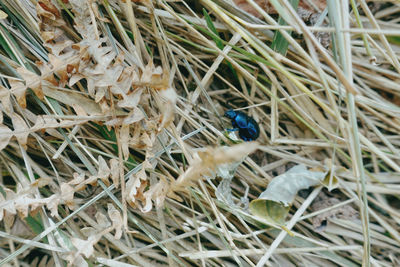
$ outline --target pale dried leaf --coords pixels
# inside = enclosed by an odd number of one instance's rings
[[[148,160],[145,160],[142,165],[142,167],[140,171],[135,175],[131,175],[128,180],[126,184],[127,192],[126,190],[127,194],[126,198],[128,202],[134,203],[137,198],[139,193],[140,193],[139,189],[141,188],[143,184],[148,184],[146,183],[148,182],[144,183],[147,179],[146,169],[152,167],[152,166]]]
[[[31,129],[31,131],[36,131],[47,128],[56,128],[60,127],[60,126],[56,119],[50,117],[44,116],[37,116],[35,124]]]
[[[89,236],[87,240],[85,240],[78,238],[71,238],[71,241],[73,245],[77,248],[78,253],[83,255],[87,258],[88,258],[94,253],[94,249],[93,246],[97,241],[97,237],[93,236]]]
[[[155,206],[159,208],[162,207],[163,204],[167,195],[169,188],[169,184],[167,180],[163,178],[161,178],[159,182],[156,184],[151,186],[151,188],[145,192],[144,192],[143,196],[145,200],[144,201],[144,207],[140,210],[145,213],[150,211],[152,208],[152,201],[156,202],[155,203]]]
[[[235,145],[230,147],[225,146],[213,148],[209,147],[204,150],[194,154],[193,159],[189,167],[177,180],[172,182],[168,196],[176,198],[175,192],[180,191],[184,191],[188,186],[192,186],[194,182],[204,177],[214,177],[219,165],[224,164],[242,161],[244,157],[256,150],[258,146],[258,142],[244,142],[244,143]]]
[[[14,205],[16,210],[20,213],[23,218],[27,217],[28,215],[29,210],[29,206],[34,203],[34,200],[30,198],[29,198],[25,195],[19,195],[14,201]]]
[[[90,176],[85,182],[85,184],[95,185],[97,184],[97,180],[98,178],[95,174],[94,176]]]
[[[120,174],[119,161],[117,159],[113,158],[109,161],[110,166],[111,178],[116,188],[120,187],[119,186]]]
[[[121,215],[119,211],[110,203],[107,204],[108,210],[108,214],[112,222],[112,226],[115,230],[116,231],[114,236],[116,240],[117,239],[120,239],[122,235],[123,220]]]
[[[72,104],[72,107],[77,115],[79,116],[83,116],[84,117],[88,115],[83,107],[80,106],[76,104]]]
[[[65,40],[61,41],[57,41],[56,43],[52,43],[52,44],[50,47],[49,45],[46,47],[49,47],[52,54],[56,56],[60,56],[61,52],[62,52],[67,49],[65,48],[70,48],[73,44],[74,43],[70,40]]]
[[[161,97],[166,100],[170,102],[174,105],[175,105],[177,100],[178,96],[176,92],[172,87],[168,87],[167,89],[161,90],[158,91]]]
[[[3,12],[5,11],[0,10],[0,19],[6,19],[8,17],[7,13]]]
[[[98,160],[99,168],[97,176],[108,186],[109,184],[108,178],[110,175],[110,170],[106,162],[103,157],[99,155]]]
[[[64,104],[67,105],[71,106],[75,104],[83,108],[87,114],[92,115],[98,115],[102,114],[102,112],[100,106],[91,99],[79,94],[76,94],[57,90],[50,87],[45,86],[43,89],[45,95],[51,97]]]
[[[38,98],[43,99],[44,95],[42,89],[41,81],[41,77],[38,75],[22,67],[18,67],[20,68],[17,68],[17,71],[22,77],[25,81],[26,85],[26,88],[31,88],[37,96]]]
[[[3,86],[0,85],[0,103],[1,101],[3,111],[7,114],[10,114],[12,111],[12,106],[10,96],[11,95],[10,90],[9,90]],[[2,122],[1,120],[0,123]]]
[[[82,234],[86,237],[92,236],[96,235],[97,231],[95,228],[91,227],[85,227],[80,230]]]
[[[68,267],[72,266],[81,267],[89,267],[89,266],[86,260],[80,255],[76,253],[71,253],[73,252],[69,253],[62,258],[68,261]]]
[[[33,182],[31,184],[32,187],[36,187],[41,188],[49,184],[52,180],[53,179],[47,178],[39,178],[37,179]]]
[[[95,102],[98,103],[104,98],[107,90],[107,87],[96,87],[95,98]]]
[[[67,183],[61,183],[60,189],[61,193],[61,198],[66,205],[71,209],[73,209],[75,203],[74,202],[74,194],[75,192],[73,187]]]
[[[4,211],[4,224],[6,228],[10,228],[14,225],[15,219],[16,218],[15,214],[12,214],[6,211]],[[0,210],[0,222],[3,218],[3,211]],[[1,204],[1,200],[0,202]]]
[[[244,157],[250,153],[257,149],[258,144],[255,142],[248,142],[239,144],[229,147],[219,147],[215,148],[207,147],[204,151],[200,151],[193,156],[193,162],[190,163],[190,166],[184,174],[179,177],[176,183],[179,184],[184,184],[189,181],[197,180],[203,175],[209,176],[216,171],[218,165],[228,163],[239,161]]]
[[[68,182],[68,184],[76,186],[75,187],[75,191],[79,191],[84,189],[86,187],[87,181],[85,181],[85,175],[84,173],[78,174],[79,173],[74,173],[73,175],[74,179]]]
[[[78,73],[73,75],[72,75],[69,81],[69,84],[67,85],[71,86],[75,85],[77,82],[86,77],[84,76],[86,75],[83,75]]]
[[[139,121],[143,120],[145,117],[143,113],[139,108],[135,107],[134,107],[132,111],[123,119],[122,124],[129,125]]]
[[[0,151],[4,149],[9,143],[10,140],[13,136],[13,131],[6,126],[0,124]]]
[[[26,108],[26,99],[25,97],[27,88],[23,82],[13,80],[9,80],[10,86],[11,84],[11,88],[10,92],[16,97],[18,103],[22,108]]]
[[[28,127],[25,122],[18,114],[14,113],[10,115],[12,116],[11,117],[14,129],[14,132],[13,132],[19,143],[25,149],[27,149],[27,141],[29,133],[30,132]]]
[[[126,184],[127,191],[127,195],[126,197],[128,201],[130,201],[134,202],[137,194],[138,193],[138,189],[142,183],[139,177],[131,175]]]
[[[84,173],[78,174],[79,173],[74,173],[73,176],[74,179],[69,182],[68,183],[68,184],[73,185],[77,185],[83,182],[84,182],[85,178],[85,174]]]
[[[129,157],[130,152],[129,151],[129,146],[130,130],[130,126],[128,125],[122,125],[120,129],[120,131],[119,136],[122,149],[122,153],[125,160],[127,160]]]
[[[60,203],[61,199],[60,195],[56,194],[54,194],[48,198],[48,201],[46,205],[47,209],[50,210],[52,218],[53,217],[57,217],[59,216],[58,211],[58,206]]]
[[[123,100],[122,100],[118,102],[118,106],[122,108],[132,108],[137,107],[141,98],[142,92],[143,94],[143,89],[136,89],[131,93],[124,95],[123,96]]]
[[[145,67],[141,76],[140,81],[141,84],[149,84],[153,81],[152,80],[153,73],[155,69],[154,65],[152,61],[150,61]]]
[[[99,80],[96,81],[95,84],[96,87],[105,87],[107,88],[112,86],[116,86],[118,83],[118,79],[122,73],[123,69],[123,67],[121,66],[113,66],[115,67],[108,68],[101,72],[101,76],[99,76]]]
[[[11,215],[15,215],[17,211],[15,207],[14,202],[13,200],[16,196],[15,192],[7,188],[3,188],[6,193],[6,197],[4,198],[3,194],[0,193],[0,222],[6,214],[7,213]]]
[[[113,94],[123,95],[128,93],[132,85],[133,80],[135,71],[136,70],[132,67],[129,66],[124,68],[115,85],[112,85],[110,89]]]
[[[325,177],[326,173],[325,172],[311,171],[307,170],[306,166],[302,164],[295,166],[286,172],[274,178],[269,184],[267,188],[259,197],[259,199],[271,200],[279,203],[283,203],[285,206],[289,206],[293,201],[296,195],[299,190],[304,189],[320,184]]]
[[[104,229],[110,227],[111,225],[110,221],[108,220],[107,216],[100,212],[97,212],[95,216],[97,223],[100,229]]]

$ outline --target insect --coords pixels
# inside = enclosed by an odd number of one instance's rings
[[[233,129],[228,129],[228,131],[239,131],[239,137],[245,141],[252,141],[256,140],[259,136],[260,130],[258,125],[256,121],[251,117],[240,111],[229,110],[225,112],[224,116],[230,119],[232,124]]]

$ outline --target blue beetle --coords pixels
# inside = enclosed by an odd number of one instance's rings
[[[233,129],[228,129],[228,131],[239,131],[239,137],[245,141],[252,141],[256,140],[259,136],[260,130],[258,125],[256,121],[251,117],[240,111],[229,110],[225,112],[224,116],[230,119],[233,127],[235,128]]]

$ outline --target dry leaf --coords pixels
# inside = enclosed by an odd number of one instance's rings
[[[2,105],[2,112],[3,110],[6,114],[10,114],[13,111],[11,102],[10,97],[11,94],[9,90],[3,86],[0,85],[0,101]],[[0,123],[2,122],[1,120]]]
[[[161,207],[163,204],[166,196],[173,198],[179,201],[183,200],[175,193],[177,192],[184,191],[195,182],[205,177],[215,177],[216,173],[220,166],[231,163],[242,161],[245,156],[257,149],[259,143],[253,142],[247,142],[229,147],[225,146],[216,148],[210,147],[206,148],[202,151],[195,153],[188,169],[175,180],[171,177],[168,181],[165,177],[160,177],[160,181],[156,184],[151,186],[147,191],[143,191],[141,179],[145,179],[146,175],[143,167],[138,173],[136,178],[133,177],[128,181],[127,186],[129,185],[128,203],[136,203],[140,201],[144,203],[143,208],[140,208],[142,212],[146,212],[150,211],[154,202],[157,207]]]
[[[137,89],[131,93],[128,94],[123,96],[124,99],[123,100],[118,102],[118,106],[122,108],[136,108],[139,103],[141,96],[143,92],[143,89]]]
[[[325,177],[327,172],[311,171],[307,170],[305,165],[300,164],[295,166],[284,173],[276,177],[269,183],[267,188],[259,197],[259,199],[271,200],[282,204],[288,206],[292,203],[299,190],[304,189],[320,184]]]
[[[108,214],[112,222],[112,226],[114,230],[115,228],[115,236],[114,234],[115,239],[120,239],[122,235],[123,220],[121,215],[119,211],[110,203],[107,204],[108,210]]]
[[[193,162],[190,163],[190,167],[173,183],[172,187],[174,192],[177,188],[182,188],[192,184],[192,182],[196,181],[203,176],[213,176],[219,165],[239,161],[244,157],[256,150],[258,146],[258,142],[247,142],[239,144],[230,147],[226,147],[226,146],[214,148],[208,147],[204,151],[200,151],[193,156]]]
[[[27,149],[27,141],[29,133],[30,132],[28,127],[25,122],[18,114],[14,113],[10,115],[12,116],[11,117],[14,129],[14,132],[13,132],[19,143],[25,149]]]
[[[34,73],[22,67],[18,67],[20,68],[17,68],[17,71],[25,81],[26,85],[26,88],[31,88],[35,93],[38,97],[38,98],[43,99],[44,96],[42,90],[42,84],[41,77]]]
[[[31,184],[32,187],[36,187],[41,188],[49,184],[52,180],[49,178],[39,178],[37,179],[32,183]]]
[[[120,95],[128,94],[131,88],[135,76],[136,78],[138,74],[136,72],[135,68],[131,66],[128,66],[124,67],[121,74],[118,79],[116,83],[110,87],[110,90],[113,94]],[[122,62],[117,63],[122,65]]]
[[[9,142],[13,135],[13,131],[6,126],[0,124],[0,151],[6,147],[9,143]]]
[[[134,107],[130,113],[123,119],[122,124],[127,125],[134,124],[132,123],[138,122],[144,119],[145,117],[143,113],[139,108],[135,107]]]
[[[274,178],[268,185],[267,189],[260,194],[259,198],[252,201],[249,206],[251,213],[272,223],[282,225],[292,203],[299,190],[308,188],[322,183],[322,182],[326,176],[326,172],[314,171],[307,170],[306,166],[302,165],[297,165],[284,173]]]
[[[123,125],[120,127],[119,136],[122,149],[122,153],[125,160],[127,160],[129,157],[130,152],[129,151],[129,146],[130,130],[130,126],[128,125]]]
[[[14,215],[16,214],[16,210],[13,199],[16,197],[16,193],[11,190],[7,188],[4,188],[5,194],[6,192],[6,196],[5,199],[2,193],[0,193],[0,204],[1,202],[0,209],[0,221],[2,220],[5,215],[5,212],[9,212],[7,213]]]
[[[119,161],[117,159],[111,158],[109,162],[110,166],[111,178],[116,188],[118,188],[119,187],[120,173]]]
[[[88,116],[88,115],[83,107],[80,106],[76,104],[72,104],[72,107],[77,115],[79,116],[83,116],[84,117]]]
[[[51,18],[54,19],[57,17],[60,17],[60,14],[57,8],[54,4],[50,3],[52,2],[48,0],[40,0],[39,2],[38,0],[38,5],[45,11],[47,11],[46,15]]]
[[[60,56],[63,51],[68,50],[67,48],[70,48],[73,44],[74,43],[70,40],[58,40],[58,41],[51,44],[51,46],[47,45],[47,47],[49,47],[52,54],[52,55],[56,56]],[[67,71],[68,73],[71,71]],[[63,36],[65,36],[64,33]],[[68,70],[68,65],[67,68]],[[71,68],[70,66],[69,69]]]
[[[25,96],[27,88],[23,82],[13,80],[9,80],[9,81],[11,88],[10,92],[16,97],[18,103],[22,108],[26,108],[26,101]]]
[[[79,267],[89,267],[89,266],[86,260],[80,255],[76,253],[69,253],[63,256],[64,261],[65,259],[68,263],[68,267],[74,266]]]
[[[61,183],[60,189],[61,193],[61,196],[60,196],[63,202],[64,203],[71,209],[73,209],[75,204],[74,199],[74,192],[75,194],[74,188],[70,185],[66,183]]]
[[[162,206],[167,195],[169,189],[169,185],[168,181],[164,178],[160,176],[160,180],[157,184],[153,185],[152,185],[150,189],[143,193],[144,203],[144,207],[140,210],[145,213],[150,211],[152,208],[152,200],[154,200],[156,208],[157,207],[162,207]]]
[[[8,17],[7,13],[3,12],[5,11],[0,10],[0,19],[6,19]]]
[[[43,90],[46,96],[49,96],[66,105],[72,106],[73,105],[77,105],[83,108],[87,114],[92,115],[97,115],[102,114],[101,108],[98,104],[94,102],[94,100],[83,96],[80,94],[76,94],[57,90],[50,87],[44,87]]]
[[[126,190],[127,194],[126,197],[127,201],[133,205],[134,205],[136,200],[138,200],[138,198],[139,190],[144,183],[147,184],[146,180],[147,180],[146,168],[152,168],[152,166],[148,160],[146,160],[142,163],[142,167],[140,171],[135,175],[131,175],[128,180],[126,184]]]
[[[95,215],[95,216],[97,223],[98,228],[103,229],[109,228],[111,225],[111,224],[106,215],[100,212],[97,212]],[[93,229],[94,232],[90,235],[95,235],[97,230]],[[88,236],[90,236],[89,234]]]
[[[128,190],[127,197],[127,201],[131,207],[135,208],[137,206],[141,207],[139,203],[139,202],[143,202],[145,201],[144,192],[146,190],[148,183],[147,181],[142,181],[136,177],[132,178],[130,183],[127,183],[127,192]]]
[[[97,231],[95,228],[91,227],[82,227],[84,228],[80,228],[82,229],[80,230],[82,234],[86,237],[92,236],[96,235]],[[97,215],[99,212],[95,215],[97,223],[99,223],[98,221],[98,217]],[[107,217],[104,214],[102,215],[105,217]],[[107,219],[108,224],[111,224],[108,221]]]
[[[94,253],[94,247],[93,249],[94,244],[98,241],[98,237],[94,236],[90,236],[87,240],[85,240],[78,238],[71,238],[71,241],[77,250],[77,253],[84,255],[87,259],[88,258]]]
[[[84,173],[78,174],[79,173],[74,173],[73,176],[74,179],[68,182],[68,184],[73,185],[78,185],[84,182],[85,180],[85,175]]]
[[[101,179],[108,187],[110,183],[109,184],[108,178],[110,175],[110,170],[106,162],[101,155],[100,157],[99,155],[98,159],[99,169],[97,175],[97,177]]]
[[[165,100],[165,102],[161,107],[162,114],[162,118],[158,131],[161,131],[162,128],[166,128],[173,121],[176,103],[178,97],[175,90],[171,87],[166,88],[168,89],[158,91],[160,96]]]
[[[6,193],[6,198],[0,197],[1,202],[0,209],[0,218],[3,218],[4,212],[8,212],[10,214],[16,214],[17,210],[21,217],[23,218],[27,217],[30,210],[33,211],[42,206],[47,204],[49,202],[49,198],[39,199],[33,198],[31,195],[32,191],[37,187],[31,186],[26,189],[22,188],[21,184],[17,183],[17,191],[15,194],[13,191],[6,188],[4,190]]]
[[[48,202],[46,204],[47,209],[50,210],[51,214],[52,217],[59,216],[58,211],[58,206],[60,203],[61,198],[60,197],[58,194],[54,194],[48,198]]]

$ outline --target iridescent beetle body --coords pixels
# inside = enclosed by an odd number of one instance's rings
[[[229,129],[229,131],[239,131],[239,137],[245,141],[252,141],[256,140],[259,136],[260,130],[258,125],[256,121],[252,118],[244,113],[240,111],[229,110],[225,112],[224,116],[230,119],[231,119],[232,127],[233,125],[234,129]]]

